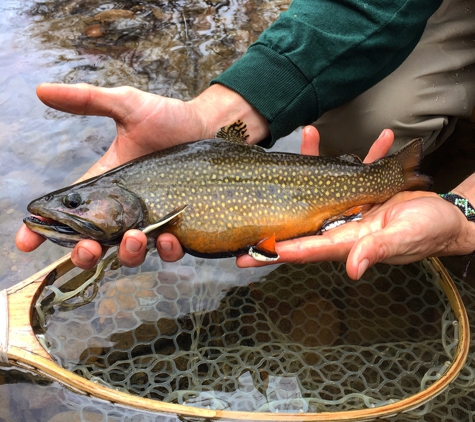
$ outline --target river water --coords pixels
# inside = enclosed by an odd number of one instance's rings
[[[26,207],[29,201],[45,193],[74,182],[106,151],[116,132],[113,122],[105,118],[74,116],[48,109],[36,97],[35,88],[40,82],[87,83],[107,87],[128,85],[151,92],[184,100],[192,98],[205,89],[211,79],[235,61],[269,24],[287,7],[289,0],[243,0],[121,1],[83,0],[26,1],[4,0],[0,3],[0,136],[1,143],[0,164],[0,289],[11,287],[62,256],[68,251],[47,241],[37,250],[28,254],[19,252],[14,245],[14,236],[27,212]],[[102,416],[89,415],[87,407],[96,407],[55,384],[45,383],[28,374],[13,370],[1,370],[0,375],[0,421],[35,421],[62,420],[66,417],[76,420],[101,420]],[[110,420],[129,420],[126,411],[113,419],[113,409],[108,409]],[[76,402],[74,409],[65,417],[65,403]]]
[[[84,173],[106,150],[116,132],[113,122],[105,118],[72,116],[49,109],[36,98],[35,87],[42,82],[89,83],[106,87],[128,85],[159,94],[181,99],[190,99],[206,88],[210,80],[245,52],[247,47],[287,4],[288,0],[219,2],[213,1],[137,2],[132,1],[110,2],[85,0],[22,2],[8,0],[1,3],[0,32],[1,49],[0,94],[0,120],[2,151],[0,157],[0,174],[2,182],[0,197],[0,231],[1,241],[0,288],[6,288],[25,278],[64,254],[66,250],[47,243],[31,254],[21,254],[13,247],[14,235],[26,213],[26,206],[31,199],[71,183]]]

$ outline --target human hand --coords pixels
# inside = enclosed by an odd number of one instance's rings
[[[248,103],[235,92],[219,84],[213,85],[196,98],[187,102],[159,96],[128,87],[112,88],[100,88],[85,84],[72,85],[54,84],[40,84],[37,89],[37,95],[45,104],[58,110],[81,115],[95,115],[113,118],[116,122],[117,134],[108,151],[78,181],[84,180],[103,173],[128,161],[151,152],[182,143],[214,137],[219,128],[234,121],[243,120],[247,123],[250,143],[255,143],[268,135],[268,125],[264,118]],[[130,230],[125,234],[119,249],[119,258],[124,265],[137,266],[143,262],[146,252],[146,237],[140,230]],[[74,264],[83,269],[90,269],[96,265],[104,251],[100,244],[92,240],[84,240],[79,242],[73,250],[71,256]],[[16,245],[21,251],[28,252],[37,248],[45,239],[22,225],[16,236]],[[160,254],[162,243],[164,256],[175,253],[168,248],[177,242],[170,244],[168,234],[158,237],[157,246]]]
[[[393,264],[402,264],[416,261],[428,256],[449,255],[465,224],[463,214],[452,205],[434,193],[417,191],[398,193],[382,205],[375,205],[368,211],[363,213],[363,220],[348,223],[317,236],[311,236],[278,243],[276,249],[280,256],[279,262],[305,263],[323,261],[346,261],[347,274],[353,279],[359,279],[370,266],[378,262]],[[264,264],[254,260],[249,256],[238,257],[239,267],[260,266]],[[457,253],[470,253],[471,248]]]
[[[418,191],[410,192],[405,191],[397,194],[384,203],[375,205],[363,212],[363,220],[348,223],[317,236],[310,236],[277,243],[276,250],[280,257],[278,262],[304,263],[322,261],[346,261],[347,274],[353,279],[359,279],[370,266],[378,262],[393,264],[403,264],[417,261],[429,256],[468,254],[475,250],[475,224],[468,221],[460,210],[434,193]],[[365,162],[371,162],[385,155],[392,142],[392,131],[384,131],[366,157]],[[466,198],[474,197],[475,176],[472,176],[452,191]],[[267,263],[256,261],[248,254],[237,258],[238,267],[246,267],[267,265]],[[318,141],[315,145],[315,138],[308,138],[302,144],[302,152],[310,154],[318,153]]]

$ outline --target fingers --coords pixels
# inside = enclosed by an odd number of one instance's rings
[[[249,255],[243,255],[238,257],[236,262],[238,266],[242,268],[251,267],[258,267],[282,262],[303,264],[312,262],[331,261],[344,261],[348,255],[357,232],[357,226],[353,223],[346,223],[352,225],[353,229],[343,231],[339,228],[333,230],[340,232],[335,235],[330,231],[325,235],[320,235],[304,237],[276,243],[276,251],[279,255],[279,260],[275,261],[265,262],[256,260]]]
[[[376,239],[373,235],[367,235],[355,243],[355,244],[351,250],[347,260],[346,267],[347,273],[350,278],[354,280],[359,280],[367,269],[378,261],[374,248],[378,247]]]
[[[130,100],[131,93],[134,89],[129,87],[113,88],[103,88],[85,84],[78,84],[72,85],[43,83],[37,87],[36,92],[39,99],[48,106],[61,111],[82,115],[90,115],[107,116],[120,120],[128,111],[133,111],[130,101],[123,101],[126,97]]]
[[[394,141],[394,133],[389,129],[384,129],[380,136],[373,144],[364,160],[364,163],[370,163],[385,156],[391,147]],[[301,154],[304,155],[310,155],[319,156],[319,150],[320,136],[318,130],[312,124],[304,127],[302,131]]]
[[[81,240],[76,246],[73,250],[71,254],[71,259],[74,264],[75,265],[80,268],[86,270],[94,268],[103,256],[103,250],[100,244],[92,240]]]
[[[176,261],[180,259],[184,256],[184,252],[177,238],[173,234],[165,233],[160,235],[157,239],[156,244],[157,250],[162,260],[168,262],[172,262]]]
[[[304,127],[302,131],[301,154],[304,155],[310,155],[319,156],[319,150],[320,136],[318,130],[313,126],[309,125]]]
[[[18,249],[23,252],[30,252],[34,250],[42,244],[46,239],[42,236],[38,234],[33,232],[27,228],[23,223],[17,234],[15,238],[15,243]]]
[[[377,140],[373,144],[370,149],[366,157],[363,161],[365,163],[370,163],[385,156],[388,152],[392,145],[394,141],[394,133],[389,129],[384,129]]]
[[[403,264],[415,261],[424,257],[424,254],[410,253],[410,248],[408,248],[407,235],[406,233],[400,236],[395,231],[382,230],[382,231],[367,235],[357,241],[349,253],[346,266],[349,277],[355,280],[360,279],[366,270],[371,266],[377,263],[382,262],[393,264]]]
[[[133,229],[128,231],[124,234],[123,238],[119,247],[119,256],[120,262],[124,265],[128,267],[135,267],[141,265],[144,261],[146,256],[147,248],[147,238],[145,234],[139,230]]]
[[[129,230],[124,236],[119,247],[119,259],[122,264],[128,267],[135,267],[141,265],[145,259],[146,253],[147,237],[139,230]],[[91,240],[81,240],[73,250],[71,256],[72,262],[78,267],[84,269],[91,269],[96,266],[103,256],[106,249],[101,246],[98,242]]]
[[[141,230],[130,230],[125,233],[120,245],[118,254],[120,261],[124,266],[131,267],[135,267],[140,265],[144,262],[147,251],[147,237]],[[100,260],[105,252],[99,243],[91,240],[84,240],[79,242],[73,251],[71,257],[74,264],[78,267],[84,269],[92,269]],[[170,234],[163,234],[158,237],[156,246],[162,260],[168,262],[173,262],[181,259],[184,255],[183,250],[177,238]]]

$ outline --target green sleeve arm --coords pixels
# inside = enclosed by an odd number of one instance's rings
[[[354,98],[381,80],[399,66],[413,49],[421,37],[427,21],[440,5],[443,0],[403,0],[383,1],[351,0],[293,0],[288,10],[282,13],[277,21],[264,31],[256,42],[250,46],[246,54],[212,82],[222,84],[237,92],[256,108],[269,121],[271,137],[264,141],[264,146],[271,146],[277,139],[288,134],[299,126],[312,123],[326,111],[337,107]]]

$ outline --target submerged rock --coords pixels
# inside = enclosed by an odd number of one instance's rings
[[[113,10],[104,11],[99,13],[94,16],[94,20],[98,20],[102,23],[115,21],[119,19],[130,19],[134,17],[135,13],[132,11],[128,10],[116,9],[111,9]]]
[[[104,36],[106,32],[104,27],[100,24],[94,24],[89,26],[85,29],[84,34],[88,37],[95,38],[99,37]]]

